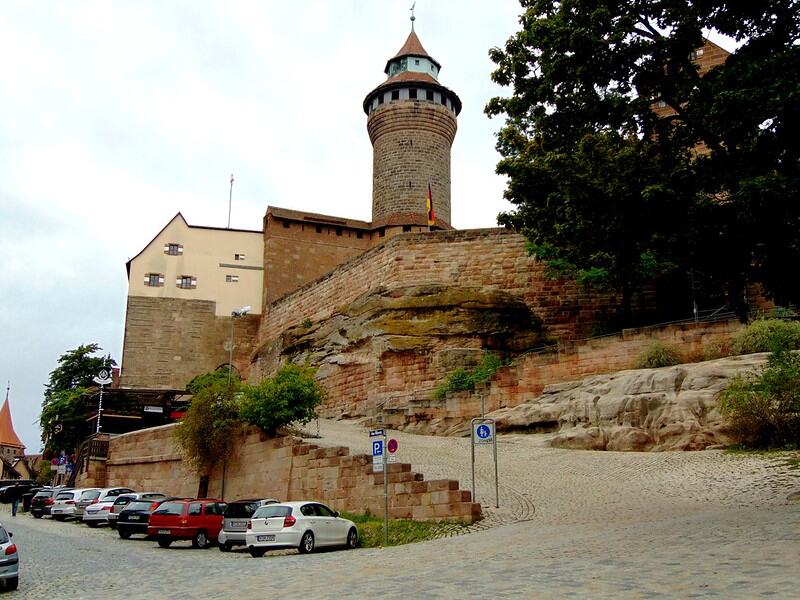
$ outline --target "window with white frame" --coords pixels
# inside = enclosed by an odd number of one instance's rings
[[[240,253],[236,253],[233,258],[237,261],[244,261],[246,257],[245,258],[245,254]]]
[[[176,279],[176,287],[183,289],[195,289],[197,286],[197,281],[196,277],[189,275],[182,275]]]
[[[164,275],[159,273],[146,273],[144,276],[144,285],[151,287],[160,287],[164,285]]]
[[[173,243],[169,243],[164,245],[164,253],[168,255],[178,256],[183,254],[183,247],[181,244]]]
[[[228,283],[238,283],[239,279],[239,275],[226,275],[224,280]]]

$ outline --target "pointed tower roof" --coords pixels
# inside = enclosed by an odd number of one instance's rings
[[[9,403],[7,396],[0,411],[0,446],[13,447],[24,449],[26,448],[14,430]]]
[[[441,69],[441,64],[428,54],[422,45],[413,28],[407,39],[402,47],[395,56],[389,59],[386,64],[384,72],[388,75],[391,62],[400,58],[408,56],[413,56],[426,58],[435,64],[438,69]]]

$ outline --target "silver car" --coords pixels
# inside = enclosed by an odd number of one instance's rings
[[[19,580],[19,555],[16,545],[11,541],[12,533],[7,531],[1,523],[0,525],[0,579],[6,589],[14,590],[17,589]]]
[[[85,491],[97,490],[97,488],[78,488],[80,489],[61,490],[56,496],[53,504],[51,507],[51,515],[53,519],[61,521],[75,517],[75,511],[77,500],[78,502]]]
[[[272,499],[245,499],[232,502],[227,505],[223,514],[223,527],[219,534],[218,543],[220,550],[224,552],[230,551],[233,546],[238,545],[245,545],[245,539],[248,522],[257,509],[265,505],[278,503],[278,500]]]
[[[96,504],[102,502],[109,501],[113,502],[119,494],[134,492],[132,489],[124,487],[116,487],[112,488],[93,488],[85,490],[84,492],[76,503],[74,516],[77,518],[82,518],[85,510],[90,504]]]
[[[137,493],[127,493],[119,495],[113,503],[113,505],[108,515],[108,523],[111,528],[115,528],[120,514],[130,502],[138,500],[149,500],[154,502],[160,500],[166,499],[168,495],[158,492],[141,492]]]

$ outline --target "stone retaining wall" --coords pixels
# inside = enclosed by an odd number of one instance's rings
[[[312,499],[324,502],[336,510],[357,513],[383,514],[383,475],[373,473],[370,455],[351,455],[347,447],[322,448],[293,437],[267,438],[253,427],[237,442],[237,452],[225,467],[224,500],[251,497],[272,497],[284,501]],[[155,490],[178,496],[192,497],[198,494],[199,476],[187,470],[173,441],[174,424],[113,437],[109,445],[109,457],[105,464],[105,486],[125,485],[137,490]],[[448,519],[472,522],[481,517],[480,504],[471,502],[471,492],[460,489],[457,480],[424,480],[423,474],[412,471],[410,463],[388,464],[390,517],[423,520]],[[210,476],[208,497],[223,497],[222,468],[218,466]]]

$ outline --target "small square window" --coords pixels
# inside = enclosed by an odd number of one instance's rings
[[[357,239],[362,239],[363,237],[363,232],[359,231],[356,234]]]
[[[283,221],[283,228],[290,228],[290,224],[289,221]]]
[[[434,99],[434,95],[433,91],[429,90],[426,90],[426,99],[429,101],[433,101]]]
[[[176,286],[182,289],[192,289],[196,288],[196,277],[183,275],[176,280]]]
[[[391,99],[394,100],[398,100],[399,98],[399,90],[393,90],[391,93]]]
[[[409,98],[412,99],[417,99],[417,89],[413,88],[409,90]]]
[[[383,94],[382,94],[378,96],[378,105],[383,104],[384,100]]]
[[[183,249],[182,245],[175,243],[170,243],[164,246],[164,250],[165,254],[175,256],[183,254]]]
[[[418,65],[416,66],[420,65],[420,61],[419,59],[415,59],[415,65]]]
[[[145,275],[144,284],[151,287],[158,287],[163,286],[164,278],[162,274],[156,273],[149,273]]]
[[[238,275],[226,275],[225,277],[225,281],[229,283],[236,283],[240,280]]]
[[[385,229],[383,228],[382,227],[379,231],[379,237],[384,237],[385,235]]]
[[[322,233],[322,226],[318,225],[317,224],[316,229],[315,227],[316,233]]]
[[[663,100],[659,100],[657,104],[659,108],[665,108],[667,105],[665,101]]]
[[[238,261],[244,261],[246,257],[245,254],[236,253],[234,256],[235,260]]]
[[[403,225],[403,232],[411,232],[412,228],[411,225]]]
[[[343,232],[342,228],[338,227],[336,229],[336,235],[338,236],[342,236],[342,232]]]

